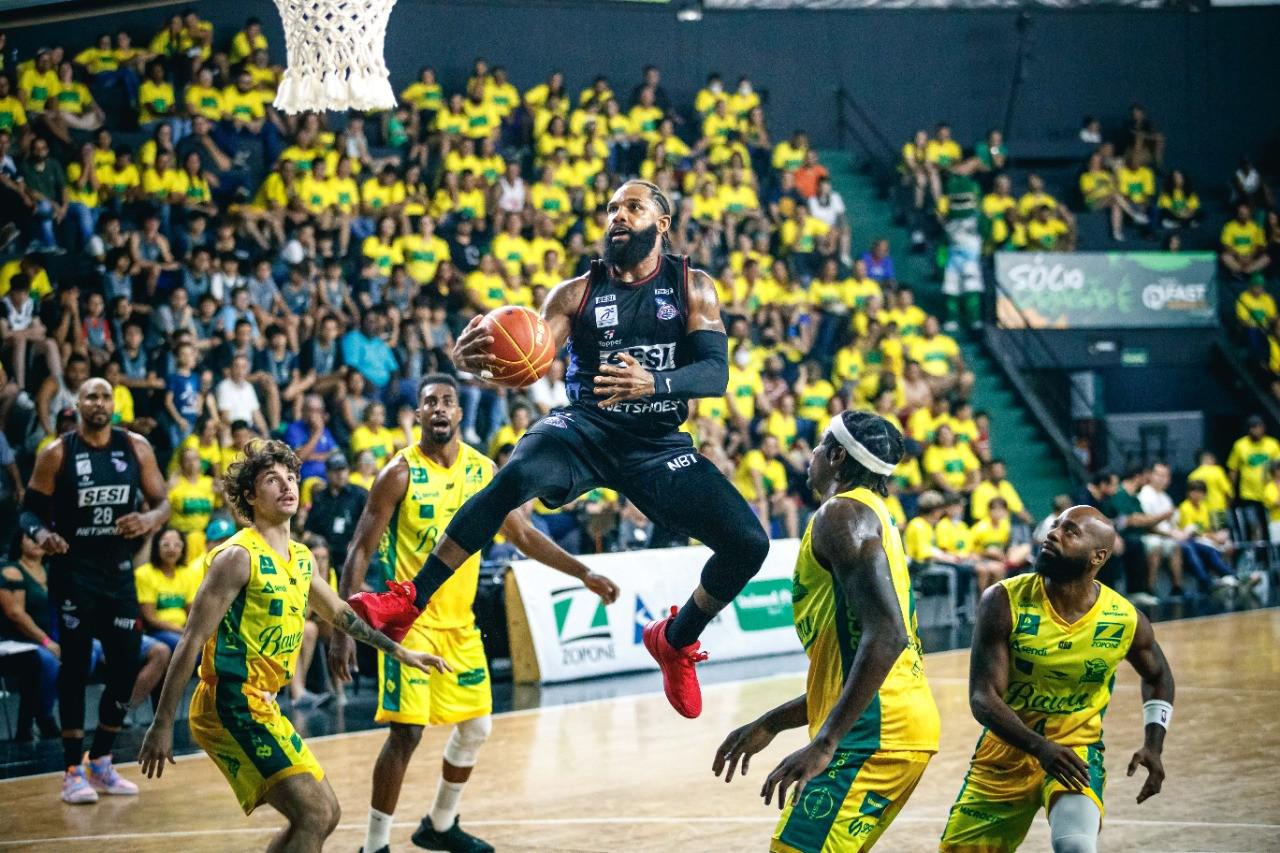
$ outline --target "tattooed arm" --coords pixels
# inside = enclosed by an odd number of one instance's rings
[[[405,664],[426,672],[435,669],[441,672],[450,671],[451,667],[443,659],[425,652],[411,651],[398,644],[360,619],[350,606],[338,596],[327,583],[327,579],[313,574],[310,593],[310,601],[313,612],[322,620],[330,624],[340,631],[356,640],[367,644]]]

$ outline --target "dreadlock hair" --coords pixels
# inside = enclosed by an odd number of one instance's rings
[[[623,184],[635,184],[645,187],[649,192],[650,198],[660,209],[665,216],[673,216],[670,202],[661,189],[655,183],[639,179],[631,179]],[[664,252],[669,252],[671,248],[671,243],[668,233],[663,233],[662,238],[662,248]]]
[[[249,502],[255,491],[257,477],[264,471],[280,463],[297,476],[300,468],[300,460],[289,446],[278,440],[255,440],[246,445],[243,458],[230,465],[224,477],[224,493],[235,511],[242,517],[250,521],[254,520],[254,511]]]
[[[897,428],[888,421],[874,413],[862,411],[845,411],[840,416],[850,435],[879,459],[896,466],[905,454],[904,438]],[[863,487],[883,496],[888,496],[888,483],[891,476],[876,474],[849,455],[837,475],[841,482],[849,483],[852,488]],[[838,441],[828,433],[822,441],[829,447],[840,447]]]

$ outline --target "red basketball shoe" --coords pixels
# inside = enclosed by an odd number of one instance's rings
[[[387,581],[388,591],[383,593],[361,592],[350,597],[347,602],[361,619],[397,643],[402,641],[422,611],[414,603],[416,591],[412,583],[407,581],[403,582]]]
[[[687,718],[696,718],[701,714],[702,706],[700,687],[694,666],[708,658],[708,653],[699,651],[701,643],[695,642],[683,648],[677,649],[670,644],[665,635],[667,624],[676,615],[678,608],[672,605],[669,617],[648,623],[643,630],[642,637],[645,647],[661,667],[665,695],[678,713]]]

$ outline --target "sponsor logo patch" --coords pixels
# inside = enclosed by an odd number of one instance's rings
[[[616,305],[595,306],[595,324],[599,328],[618,326],[618,310]]]

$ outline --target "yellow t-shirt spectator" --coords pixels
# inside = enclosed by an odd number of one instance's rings
[[[1011,520],[1006,516],[998,524],[987,518],[976,521],[970,530],[975,550],[983,552],[990,548],[1005,549],[1009,545],[1011,530]]]
[[[1266,237],[1260,226],[1252,220],[1242,224],[1233,219],[1223,226],[1220,239],[1223,247],[1245,256],[1250,256],[1264,249],[1266,245]]]
[[[761,450],[751,450],[744,455],[735,472],[734,484],[747,501],[758,501],[778,493],[785,492],[787,485],[786,470],[779,459],[766,460]],[[757,473],[761,476],[765,494],[761,496],[756,487],[753,475]]]
[[[477,269],[466,276],[466,288],[472,299],[488,311],[510,303],[509,290],[506,283],[502,277],[495,273],[485,273],[482,269]]]
[[[784,140],[775,145],[772,153],[771,164],[775,170],[784,171],[797,171],[803,164],[807,148],[793,146],[789,140]]]
[[[1002,480],[997,487],[987,480],[983,480],[975,488],[971,497],[970,514],[976,521],[988,517],[990,503],[994,498],[999,497],[1004,499],[1011,514],[1017,514],[1023,512],[1025,507],[1015,487],[1007,480]]]
[[[138,603],[154,605],[158,619],[179,626],[185,626],[188,614],[187,609],[193,601],[201,579],[188,565],[176,568],[171,578],[150,563],[146,563],[136,569],[134,575]]]
[[[21,272],[21,260],[15,258],[0,266],[0,299],[10,292],[12,279]],[[42,267],[30,281],[29,294],[36,299],[43,299],[52,294],[53,288],[47,273]]]
[[[255,50],[268,49],[268,42],[264,34],[260,33],[251,39],[247,32],[242,30],[235,35],[232,40],[229,58],[232,65],[245,61]]]
[[[142,82],[138,93],[139,111],[139,123],[144,124],[164,117],[159,113],[166,112],[171,113],[176,102],[173,86],[167,82],[156,83],[149,79]]]
[[[208,87],[193,84],[188,86],[184,94],[184,103],[190,115],[199,115],[214,121],[220,120],[226,112],[222,91],[212,86]]]
[[[375,460],[376,465],[380,468],[395,454],[397,447],[397,439],[403,435],[384,426],[370,427],[362,422],[351,434],[350,442],[353,458],[367,450],[371,452]]]
[[[246,122],[253,122],[265,116],[262,93],[255,90],[242,93],[235,85],[224,88],[222,96],[223,100],[224,116],[229,119],[234,119]]]
[[[949,489],[953,491],[961,491],[969,478],[970,473],[979,469],[980,465],[977,459],[967,446],[957,444],[950,448],[945,448],[938,445],[930,445],[923,454],[922,465],[924,472],[932,476],[940,474]]]
[[[932,139],[926,144],[925,153],[925,160],[942,168],[945,168],[962,159],[963,153],[959,144],[954,139],[942,140]]]
[[[732,400],[738,416],[750,422],[755,416],[757,395],[762,394],[764,389],[760,373],[750,367],[742,368],[731,362],[728,369],[728,380],[726,390],[726,398]]]
[[[913,338],[908,347],[910,358],[919,363],[923,371],[933,376],[946,376],[952,372],[952,360],[959,358],[959,346],[953,338],[944,334],[937,334],[931,338],[917,337]]]
[[[426,283],[432,281],[440,264],[451,259],[448,243],[441,238],[433,234],[430,239],[426,239],[420,234],[408,234],[398,239],[397,244],[401,252],[408,275],[418,283]]]
[[[1266,290],[1256,294],[1251,290],[1246,290],[1238,297],[1236,305],[1236,315],[1242,325],[1259,327],[1267,330],[1277,315],[1277,307],[1274,299]]]
[[[48,99],[55,96],[59,85],[57,73],[52,69],[42,73],[31,67],[21,73],[18,84],[18,91],[28,108],[34,110],[43,110]]]
[[[1256,441],[1250,435],[1244,435],[1234,443],[1226,464],[1228,470],[1238,474],[1238,497],[1242,500],[1263,501],[1265,485],[1269,478],[1268,468],[1273,461],[1280,460],[1280,443],[1273,437],[1266,435]]]
[[[834,386],[826,380],[821,378],[810,384],[798,383],[795,389],[797,401],[797,412],[799,416],[822,426],[828,417],[827,410],[828,403],[835,392]]]
[[[389,277],[393,267],[403,263],[404,259],[398,247],[398,240],[388,245],[375,235],[371,235],[364,240],[361,247],[362,255],[376,265],[381,275]]]
[[[217,498],[212,477],[202,473],[194,483],[180,476],[169,490],[169,500],[171,508],[170,524],[186,537],[189,552],[194,553],[204,550],[205,537],[204,532],[217,505]]]
[[[25,109],[20,101],[15,97],[11,95],[0,99],[0,129],[7,130],[11,132],[26,126],[28,122]]]
[[[907,523],[904,534],[904,550],[909,560],[920,563],[926,563],[931,560],[934,552],[935,531],[932,525],[923,517],[917,516]]]
[[[1207,502],[1202,500],[1198,507],[1188,499],[1179,504],[1177,511],[1177,526],[1182,529],[1192,528],[1199,532],[1213,532],[1212,515]],[[1268,482],[1266,491],[1270,492],[1276,489],[1274,481]]]
[[[953,556],[966,556],[972,554],[974,544],[971,530],[963,520],[956,520],[944,515],[939,521],[935,528],[935,541],[938,549]]]
[[[765,421],[764,433],[776,437],[784,449],[790,449],[794,443],[797,436],[797,424],[795,415],[788,416],[779,410],[773,410]]]
[[[1188,482],[1194,480],[1202,482],[1206,488],[1205,504],[1209,507],[1210,513],[1221,513],[1226,511],[1234,492],[1230,479],[1224,469],[1219,465],[1201,465],[1191,471],[1186,478]]]
[[[572,213],[572,205],[568,193],[561,187],[555,184],[546,184],[538,181],[530,190],[530,200],[534,209],[548,214],[554,220],[558,220]]]
[[[1122,165],[1117,172],[1117,180],[1119,188],[1122,194],[1131,201],[1137,204],[1147,204],[1155,193],[1154,177],[1150,168],[1143,166],[1132,169]]]

